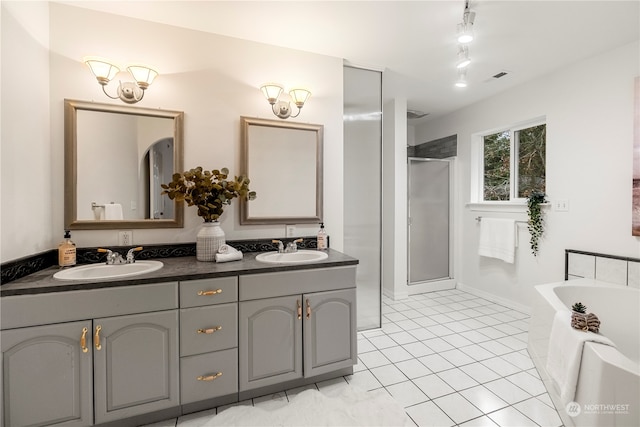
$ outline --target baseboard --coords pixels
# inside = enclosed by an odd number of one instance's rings
[[[386,288],[383,288],[383,295],[395,301],[399,300],[406,299],[410,296],[409,295],[407,291],[390,290]]]
[[[531,315],[531,307],[526,306],[512,300],[495,295],[464,284],[459,282],[458,281],[456,288],[474,295],[478,296],[493,302],[516,310]]]
[[[408,293],[410,295],[414,295],[437,291],[455,289],[456,287],[456,279],[444,279],[440,280],[427,282],[409,285],[407,285]]]

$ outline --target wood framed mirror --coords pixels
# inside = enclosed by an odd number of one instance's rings
[[[161,195],[160,184],[170,182],[173,173],[181,172],[183,167],[183,112],[106,104],[64,99],[65,169],[64,174],[65,196],[65,228],[70,229],[176,228],[183,227],[183,203],[171,201],[166,195]]]
[[[240,201],[241,224],[298,224],[322,222],[323,206],[323,125],[276,121],[257,118],[241,117],[242,161],[242,173],[251,179],[250,189],[257,192],[257,198],[250,202]]]

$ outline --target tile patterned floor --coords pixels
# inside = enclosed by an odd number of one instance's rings
[[[559,427],[562,423],[526,350],[528,323],[527,315],[465,292],[455,289],[412,296],[408,299],[399,301],[383,298],[383,324],[381,329],[359,333],[358,346],[359,360],[353,375],[313,385],[320,390],[354,385],[367,390],[383,389],[404,406],[407,413],[416,426],[530,426]],[[302,389],[294,389],[271,396],[244,401],[239,404],[260,406],[265,409],[281,406]],[[158,427],[200,425],[197,421],[216,413],[215,410],[194,414],[152,425]]]

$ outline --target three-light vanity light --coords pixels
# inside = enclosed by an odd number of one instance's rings
[[[141,65],[129,65],[126,69],[135,82],[127,81],[124,82],[120,81],[116,91],[116,96],[112,96],[107,92],[106,87],[113,78],[120,72],[120,68],[113,64],[105,60],[92,58],[85,58],[84,62],[90,69],[101,86],[105,95],[112,99],[119,99],[128,104],[133,104],[138,102],[143,99],[145,91],[152,83],[158,74],[154,69]]]

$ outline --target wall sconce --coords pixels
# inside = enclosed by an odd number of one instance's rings
[[[111,99],[119,99],[128,104],[133,104],[138,102],[143,99],[145,91],[153,81],[158,74],[155,70],[144,66],[133,65],[126,68],[136,82],[124,82],[120,81],[117,90],[117,95],[113,96],[108,93],[105,88],[107,84],[111,81],[120,70],[117,66],[105,61],[97,59],[85,59],[84,61],[95,76],[98,82],[102,87],[104,93]]]
[[[278,99],[283,91],[283,87],[272,83],[261,86],[261,90],[269,103],[271,104],[273,113],[281,119],[294,118],[300,114],[302,108],[311,95],[310,91],[303,89],[292,89],[289,94],[296,107],[298,108],[298,112],[294,115],[291,115],[291,103],[287,101]]]

